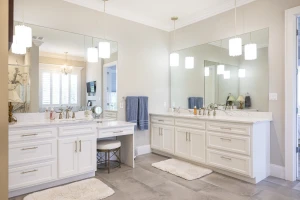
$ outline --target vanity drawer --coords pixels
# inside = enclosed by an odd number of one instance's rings
[[[54,140],[50,140],[35,142],[17,144],[9,145],[9,165],[14,165],[21,164],[43,160],[56,158],[57,156],[57,141],[55,138]]]
[[[116,119],[117,117],[117,113],[113,112],[110,112],[104,111],[104,118],[112,118]]]
[[[200,129],[205,130],[205,122],[199,120],[191,119],[184,119],[178,118],[180,119],[175,119],[175,126],[187,127],[189,128]]]
[[[20,142],[24,141],[41,139],[48,138],[52,138],[57,137],[57,128],[47,128],[43,129],[33,129],[23,130],[13,131],[9,131],[9,141],[12,142]]]
[[[125,135],[129,135],[134,133],[134,128],[119,128],[117,129],[99,129],[98,132],[98,137],[96,138],[100,138],[115,137]]]
[[[250,155],[250,139],[249,137],[239,136],[229,134],[225,134],[213,132],[207,132],[207,145],[209,148],[213,148],[221,150],[229,151],[234,153],[238,153],[248,155]]]
[[[247,125],[241,125],[229,123],[214,123],[208,122],[207,125],[207,130],[212,131],[216,131],[225,133],[229,133],[243,135],[248,135],[249,137],[250,133],[251,127]]]
[[[51,181],[57,179],[57,164],[54,160],[53,162],[40,163],[40,164],[25,166],[26,167],[13,168],[9,169],[9,190],[14,190],[26,187],[28,187],[40,184]]]
[[[156,123],[168,125],[174,125],[174,119],[169,117],[153,116],[151,118],[151,122],[154,123]]]
[[[207,164],[222,169],[230,171],[244,175],[252,177],[251,168],[251,161],[249,157],[236,155],[208,149],[207,152]]]
[[[84,134],[92,134],[96,133],[95,126],[89,125],[83,125],[81,126],[70,126],[60,127],[59,130],[59,136],[68,136]]]

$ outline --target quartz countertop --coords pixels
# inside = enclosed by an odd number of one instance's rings
[[[218,115],[214,116],[210,116],[204,115],[206,116],[200,115],[195,115],[187,113],[182,113],[164,112],[158,113],[160,112],[156,113],[150,113],[150,115],[153,115],[165,117],[183,118],[192,119],[199,119],[209,121],[233,122],[242,123],[251,123],[251,124],[255,123],[264,122],[268,122],[272,121],[272,113],[265,113],[247,112],[241,113],[243,112],[238,112],[227,114]]]
[[[98,123],[97,129],[113,128],[122,128],[126,127],[135,126],[136,124],[134,123],[122,121],[104,121],[100,123]]]

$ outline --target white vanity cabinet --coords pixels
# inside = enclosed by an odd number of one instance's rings
[[[218,172],[253,183],[257,183],[270,175],[270,120],[266,120],[260,119],[256,121],[252,119],[237,119],[239,118],[228,119],[213,117],[193,117],[171,116],[155,114],[151,114],[151,147],[154,152],[163,154],[172,157],[172,156],[203,165]],[[170,148],[174,143],[174,151],[169,151],[165,148],[163,148],[163,144],[167,144]],[[169,131],[166,138],[162,134],[167,125]],[[174,131],[172,137],[172,127]]]

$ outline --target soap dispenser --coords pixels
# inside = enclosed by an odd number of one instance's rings
[[[194,106],[194,115],[197,115],[197,108],[198,107]]]

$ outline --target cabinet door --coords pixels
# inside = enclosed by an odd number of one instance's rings
[[[59,139],[58,142],[58,148],[59,146],[58,153],[58,164],[59,178],[70,177],[68,176],[76,175],[78,171],[78,157],[77,153],[78,149],[77,141],[77,137],[68,137],[70,138]]]
[[[206,161],[206,154],[205,149],[206,151],[205,144],[205,133],[204,131],[192,130],[190,128],[189,132],[190,146],[190,159],[195,161],[198,162],[205,163]]]
[[[161,150],[162,146],[162,138],[160,132],[161,134],[161,127],[158,125],[151,125],[151,148],[152,148],[156,149]]]
[[[188,135],[189,130],[187,129],[179,128],[175,128],[175,155],[188,159],[190,154],[190,145]]]
[[[90,135],[88,136],[82,136],[78,137],[78,173],[82,173],[91,171],[95,170],[96,162],[96,152],[97,154],[96,145],[96,139],[95,135]]]
[[[168,126],[161,126],[161,130],[162,144],[162,151],[169,153],[174,154],[174,127]]]

